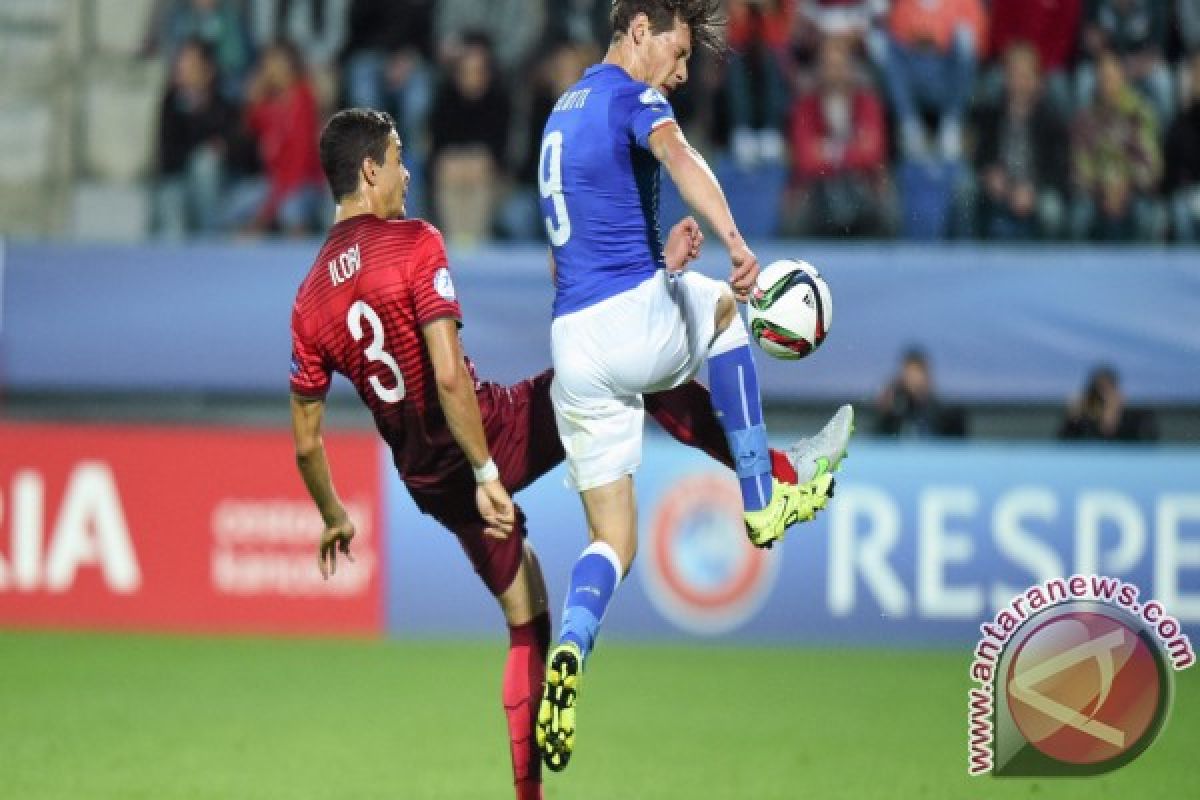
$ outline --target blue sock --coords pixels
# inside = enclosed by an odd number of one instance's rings
[[[572,571],[566,597],[559,643],[572,642],[578,646],[584,660],[593,649],[600,625],[615,590],[620,581],[621,571],[619,559],[611,546],[603,542],[594,542],[585,549],[577,561]]]
[[[747,511],[760,510],[770,502],[772,495],[772,472],[756,369],[743,325],[739,317],[717,340],[708,361],[711,400],[732,452],[742,494],[744,507]]]

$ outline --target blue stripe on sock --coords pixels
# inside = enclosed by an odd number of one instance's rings
[[[708,359],[709,378],[712,402],[733,454],[744,506],[748,510],[758,510],[766,506],[771,498],[771,466],[756,369],[749,345],[743,345]]]
[[[600,553],[585,551],[577,561],[572,571],[566,598],[560,635],[560,642],[571,641],[577,645],[585,659],[594,647],[601,623],[618,582],[618,575],[611,561]]]

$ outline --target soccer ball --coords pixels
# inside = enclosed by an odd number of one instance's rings
[[[762,349],[773,357],[786,360],[798,360],[816,350],[825,339],[832,323],[832,301],[830,289],[815,267],[801,260],[787,259],[774,262],[761,270],[749,297],[748,316],[751,334]]]

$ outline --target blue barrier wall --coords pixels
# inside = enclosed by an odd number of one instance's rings
[[[1143,602],[1157,597],[1194,637],[1200,622],[1200,449],[1061,448],[967,444],[956,446],[857,444],[838,479],[837,496],[817,521],[793,529],[784,545],[763,553],[744,543],[736,484],[703,457],[672,442],[650,438],[638,480],[641,552],[606,621],[606,636],[637,639],[706,636],[742,640],[890,645],[967,644],[978,638],[978,625],[1016,593],[1039,581],[1092,572],[1120,577],[1141,587]],[[417,511],[385,460],[389,538],[388,616],[391,629],[401,635],[495,635],[503,619],[449,534]],[[578,497],[564,486],[562,468],[517,497],[529,514],[531,537],[541,557],[557,619],[569,569],[586,541]]]
[[[1144,403],[1200,403],[1200,252],[1181,250],[1039,250],[893,246],[831,247],[795,243],[760,247],[761,261],[790,256],[806,257],[823,270],[835,295],[832,334],[821,350],[800,364],[761,360],[766,395],[806,400],[871,396],[894,368],[899,352],[910,343],[923,343],[931,354],[942,394],[965,401],[1035,401],[1057,403],[1080,388],[1087,369],[1099,360],[1118,366],[1131,400]],[[316,243],[299,244],[117,247],[16,244],[8,245],[0,352],[0,380],[15,389],[53,389],[285,391],[287,377],[289,312],[294,291],[316,250]],[[548,366],[550,290],[542,248],[517,248],[452,254],[452,266],[467,320],[463,339],[485,376],[511,382]],[[700,268],[715,276],[725,272],[718,251],[710,249]]]

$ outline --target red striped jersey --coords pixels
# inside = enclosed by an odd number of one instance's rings
[[[461,324],[461,312],[451,279],[442,236],[435,227],[421,220],[383,220],[366,213],[335,224],[298,292],[291,318],[292,353],[290,386],[294,394],[321,398],[327,393],[334,371],[348,378],[373,415],[379,433],[391,448],[397,468],[406,479],[437,478],[464,459],[447,427],[438,400],[432,365],[420,328],[438,319],[452,318]],[[466,361],[474,378],[474,367]]]

